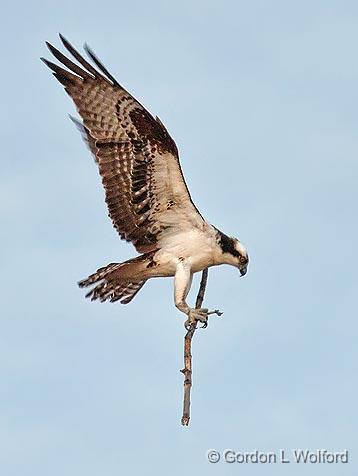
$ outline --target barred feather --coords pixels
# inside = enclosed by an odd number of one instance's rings
[[[82,119],[77,125],[80,129],[96,159],[104,188],[109,214],[114,226],[122,238],[133,243],[139,252],[147,252],[156,248],[162,233],[175,232],[180,222],[181,228],[202,228],[204,221],[192,201],[180,167],[178,151],[175,143],[160,120],[154,117],[132,96],[119,84],[86,45],[85,49],[98,70],[82,57],[68,41],[60,35],[63,45],[79,64],[71,60],[53,46],[47,42],[49,50],[65,69],[45,59],[42,59],[51,70],[73,100]]]
[[[153,274],[156,264],[153,260],[155,251],[153,251],[134,258],[122,263],[111,263],[104,267],[100,268],[94,273],[87,278],[77,282],[81,288],[96,285],[85,295],[92,300],[108,301],[113,302],[120,300],[122,304],[126,304],[130,302],[140,290],[143,286],[148,278]]]

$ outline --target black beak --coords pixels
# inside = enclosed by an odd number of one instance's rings
[[[241,277],[245,276],[247,272],[247,265],[244,266],[240,268],[240,273]]]

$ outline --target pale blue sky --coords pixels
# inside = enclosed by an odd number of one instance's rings
[[[65,0],[60,2],[14,2],[2,7],[2,96],[1,101],[2,167],[0,192],[2,265],[1,270],[2,307],[0,342],[0,473],[7,476],[83,476],[130,474],[181,474],[314,475],[357,475],[357,194],[358,4],[353,1],[302,1],[143,2]],[[97,169],[67,114],[75,111],[68,97],[38,59],[47,54],[45,39],[59,46],[58,31],[80,48],[86,40],[118,80],[167,125],[181,152],[182,165],[194,201],[206,218],[227,234],[237,235],[247,246],[251,259],[248,275],[243,280],[233,267],[211,269],[205,304],[219,308],[226,313],[195,336],[191,427],[181,428],[183,316],[173,307],[171,279],[149,282],[130,306],[90,303],[75,283],[102,265],[134,256],[133,247],[119,240],[108,219]],[[350,449],[351,463],[339,467],[323,465],[209,465],[204,456],[207,449],[272,450],[298,448]]]

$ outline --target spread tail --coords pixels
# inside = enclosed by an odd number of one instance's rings
[[[153,265],[153,259],[154,252],[150,252],[139,256],[123,263],[112,263],[99,269],[87,278],[77,282],[80,287],[87,287],[97,284],[85,295],[93,300],[99,300],[103,302],[107,300],[111,302],[115,302],[119,300],[123,304],[128,304],[137,294],[150,276],[150,269]]]

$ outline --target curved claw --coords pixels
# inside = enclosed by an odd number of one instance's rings
[[[203,328],[207,327],[207,320],[209,311],[206,309],[201,308],[199,309],[190,309],[188,313],[188,319],[185,321],[184,325],[187,330],[188,330],[193,326],[197,327],[196,326],[197,322],[199,322],[203,323]]]
[[[206,328],[208,327],[208,316],[214,314],[221,316],[223,313],[218,310],[210,311],[208,309],[204,308],[200,308],[196,309],[190,309],[187,315],[188,315],[188,319],[185,321],[184,326],[187,331],[191,329],[194,325],[196,329],[197,322],[201,322],[203,325],[199,327]]]

